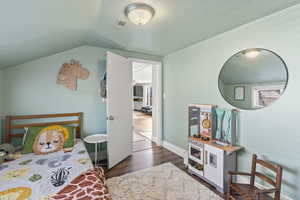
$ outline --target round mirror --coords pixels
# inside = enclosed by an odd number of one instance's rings
[[[254,48],[241,51],[229,58],[223,66],[220,73],[218,83],[220,92],[226,101],[237,108],[250,110],[263,108],[270,105],[282,95],[286,87],[288,80],[288,71],[285,62],[275,53],[265,49]]]

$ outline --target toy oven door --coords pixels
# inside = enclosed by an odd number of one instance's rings
[[[203,160],[204,154],[204,150],[203,145],[195,145],[191,143],[189,145],[189,158],[200,164],[204,164],[204,158]]]

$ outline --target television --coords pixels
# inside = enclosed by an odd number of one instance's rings
[[[136,97],[143,97],[143,86],[137,85],[136,84],[133,88],[133,96]]]

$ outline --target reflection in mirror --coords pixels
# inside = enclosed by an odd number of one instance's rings
[[[226,61],[221,70],[219,77],[219,89],[222,95],[227,102],[236,107],[242,109],[259,109],[268,106],[278,99],[283,93],[286,87],[288,80],[288,73],[287,68],[283,60],[278,55],[271,51],[257,48],[255,49],[248,49],[240,52],[234,55]]]

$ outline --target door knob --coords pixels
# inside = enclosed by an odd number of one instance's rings
[[[106,118],[109,120],[114,120],[114,117],[110,115],[110,116]]]

